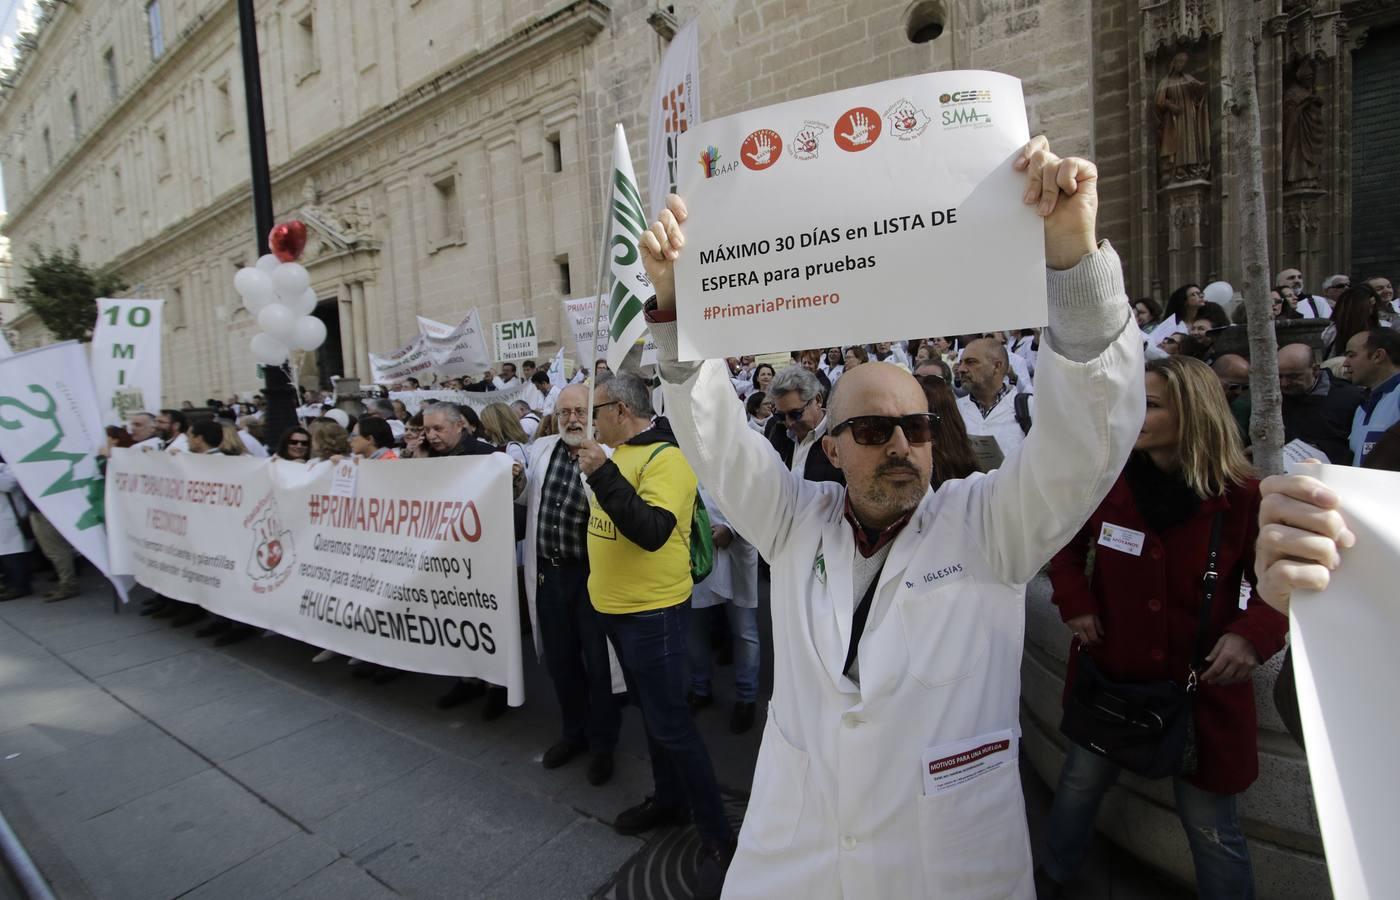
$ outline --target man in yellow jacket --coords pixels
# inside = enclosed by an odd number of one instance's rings
[[[687,633],[691,584],[689,545],[698,479],[676,444],[667,419],[653,416],[648,387],[638,378],[624,373],[596,387],[594,409],[597,440],[615,449],[610,456],[593,440],[581,445],[577,460],[591,490],[588,533],[589,595],[621,662],[629,693],[641,709],[655,781],[654,795],[618,815],[614,829],[628,836],[663,825],[681,824],[691,812],[703,842],[697,897],[718,897],[734,846],[733,832],[725,817],[711,760],[686,706]]]

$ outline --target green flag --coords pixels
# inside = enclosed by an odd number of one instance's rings
[[[608,286],[606,293],[608,338],[607,361],[610,369],[617,372],[631,347],[646,331],[642,304],[654,294],[640,257],[639,240],[647,225],[622,125],[618,124],[615,130],[615,142],[611,176],[612,193],[608,211],[608,227],[605,231],[606,255],[609,261]]]

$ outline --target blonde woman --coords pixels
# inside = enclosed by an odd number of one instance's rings
[[[311,462],[329,459],[334,456],[349,456],[352,452],[347,429],[334,420],[323,418],[311,421],[308,428],[311,438]]]
[[[1253,564],[1260,505],[1259,484],[1243,454],[1238,430],[1213,371],[1203,362],[1183,355],[1150,361],[1146,368],[1146,418],[1125,471],[1073,542],[1052,559],[1050,572],[1056,606],[1073,634],[1066,696],[1073,699],[1076,677],[1133,685],[1200,680],[1191,711],[1198,757],[1193,772],[1172,777],[1177,807],[1193,856],[1201,898],[1253,898],[1254,888],[1249,852],[1239,820],[1236,798],[1257,778],[1256,714],[1251,673],[1282,647],[1288,621],[1252,595]],[[1048,834],[1041,896],[1054,896],[1075,875],[1088,848],[1099,803],[1121,770],[1112,760],[1071,741],[1056,793]],[[1213,528],[1219,522],[1216,574],[1201,660],[1195,658]],[[1092,575],[1085,575],[1090,548],[1095,550]]]
[[[503,403],[497,402],[487,405],[480,414],[482,429],[478,435],[509,456],[523,467],[528,463],[524,446],[528,439],[513,408]]]
[[[239,434],[237,427],[227,422],[219,422],[223,435],[221,443],[217,446],[219,451],[228,456],[236,456],[244,454],[248,451]]]

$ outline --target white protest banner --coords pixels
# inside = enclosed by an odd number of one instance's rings
[[[649,221],[654,221],[664,206],[666,195],[676,190],[679,161],[679,136],[699,120],[700,109],[699,86],[699,17],[691,20],[676,33],[662,59],[652,98],[648,148],[650,214]]]
[[[538,351],[537,336],[535,319],[530,317],[521,319],[496,322],[493,327],[495,342],[495,359],[500,362],[511,362],[536,358]]]
[[[416,377],[432,370],[433,362],[423,342],[423,338],[420,334],[402,348],[386,354],[368,353],[372,383],[383,384],[401,381],[411,376]]]
[[[785,349],[866,343],[921,334],[946,334],[1036,326],[1047,321],[1042,222],[1024,202],[1025,176],[1012,170],[1013,158],[1029,138],[1020,80],[1000,73],[956,71],[920,75],[799,100],[695,125],[683,135],[680,192],[687,204],[686,248],[676,264],[679,358],[691,360]],[[984,289],[994,272],[997,290]]]
[[[25,493],[63,537],[111,581],[125,600],[127,581],[113,577],[108,555],[108,541],[103,522],[103,481],[97,463],[97,451],[107,443],[86,352],[78,342],[67,341],[0,359],[0,451]]]
[[[522,398],[529,382],[523,382],[503,390],[481,391],[429,390],[389,392],[389,399],[402,401],[410,415],[416,414],[425,402],[444,402],[470,406],[479,413],[487,406],[493,403],[504,403],[508,405]]]
[[[1383,700],[1384,690],[1400,681],[1400,658],[1394,651],[1400,640],[1400,601],[1394,588],[1396,560],[1400,558],[1400,473],[1331,465],[1304,464],[1295,471],[1319,478],[1340,496],[1342,516],[1357,539],[1354,547],[1341,551],[1341,566],[1331,573],[1329,587],[1319,594],[1295,592],[1290,605],[1290,629],[1299,708],[1306,742],[1308,765],[1334,896],[1349,899],[1390,897],[1400,881],[1400,859],[1393,842],[1395,810],[1400,807],[1400,786],[1389,749],[1400,745],[1400,708]]]
[[[417,317],[422,343],[432,363],[432,369],[439,378],[449,378],[469,375],[475,377],[490,369],[490,358],[477,308],[473,307],[458,325],[450,326],[421,316]]]
[[[575,348],[575,358],[579,366],[591,370],[596,359],[606,358],[609,335],[605,329],[600,332],[595,328],[594,319],[598,304],[596,296],[584,298],[566,298],[562,301],[565,318],[569,325]]]
[[[510,458],[503,454],[461,458],[360,462],[352,497],[332,494],[333,466],[304,466],[277,460],[183,454],[173,456],[118,449],[109,464],[107,502],[114,565],[160,593],[205,607],[212,612],[356,658],[400,669],[450,676],[473,676],[507,687],[511,705],[523,703],[519,609],[516,585]]]
[[[90,349],[93,377],[104,424],[122,426],[131,414],[139,411],[156,412],[161,408],[161,358],[162,300],[101,298],[97,300],[98,313]]]

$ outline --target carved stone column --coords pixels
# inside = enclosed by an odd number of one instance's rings
[[[350,284],[350,302],[353,327],[352,340],[343,341],[347,352],[351,354],[351,360],[344,370],[347,376],[360,378],[362,382],[368,382],[368,336],[366,324],[366,304],[364,284],[361,280]]]
[[[1162,189],[1166,222],[1167,290],[1171,291],[1186,283],[1204,281],[1212,267],[1209,259],[1208,246],[1209,224],[1207,214],[1209,207],[1209,182],[1174,184]]]

